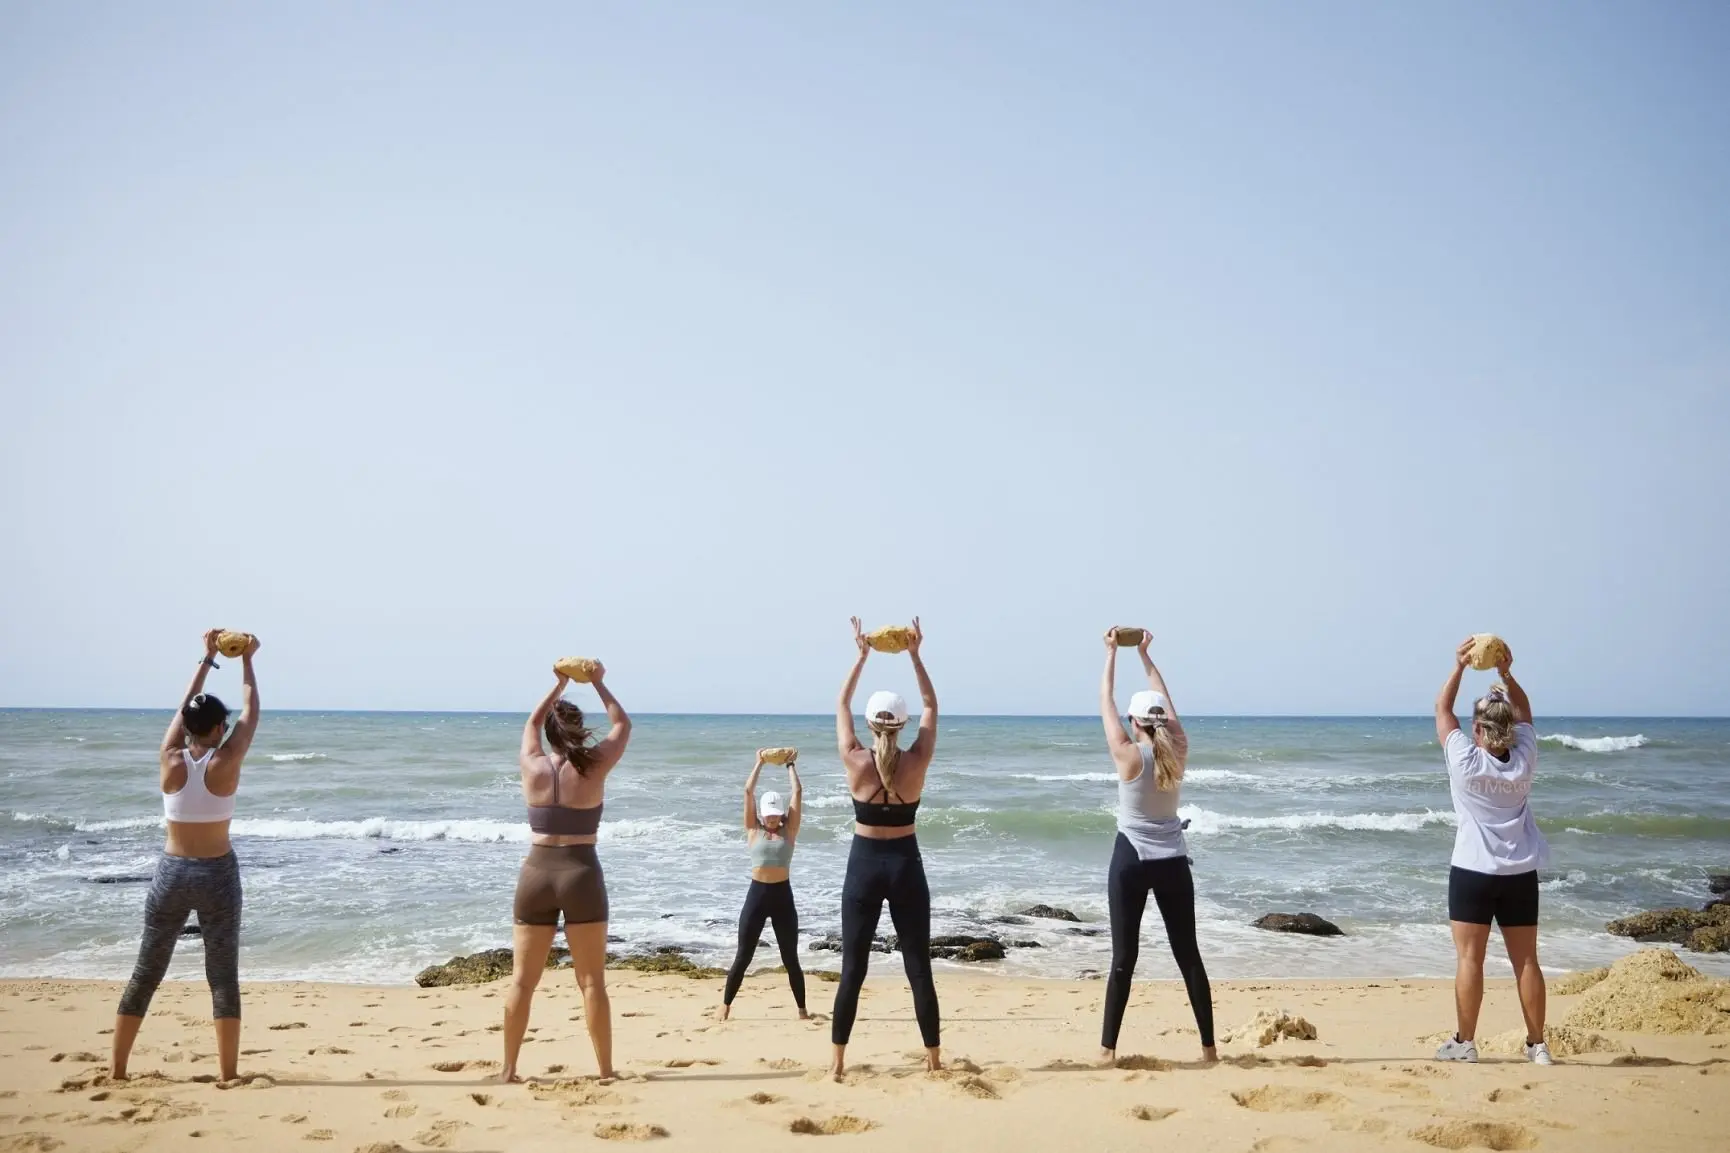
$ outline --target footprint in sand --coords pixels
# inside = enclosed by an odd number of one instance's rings
[[[770,1093],[759,1091],[746,1098],[748,1102],[759,1105],[764,1105],[778,1103],[786,1098]]]
[[[1323,1090],[1304,1091],[1281,1086],[1269,1085],[1242,1092],[1233,1091],[1231,1097],[1241,1107],[1260,1112],[1323,1111],[1343,1108],[1348,1102],[1342,1095]]]
[[[1116,1059],[1115,1067],[1124,1070],[1150,1071],[1163,1072],[1172,1070],[1175,1066],[1172,1062],[1154,1057],[1141,1055],[1131,1055]]]
[[[789,1058],[767,1059],[758,1058],[759,1063],[764,1065],[768,1068],[779,1071],[788,1071],[803,1068],[803,1063]]]
[[[1507,1088],[1499,1088],[1489,1092],[1484,1099],[1491,1103],[1510,1104],[1520,1102],[1525,1098],[1526,1094],[1517,1089]]]
[[[1308,1140],[1281,1135],[1276,1135],[1257,1140],[1250,1147],[1252,1153],[1281,1153],[1302,1148],[1310,1144]]]
[[[291,1114],[283,1114],[279,1121],[289,1124],[304,1124],[308,1119],[307,1115],[303,1114]]]
[[[1409,1134],[1413,1139],[1435,1147],[1452,1150],[1461,1150],[1474,1147],[1486,1148],[1497,1152],[1530,1149],[1536,1146],[1538,1140],[1536,1135],[1522,1126],[1511,1123],[1483,1121],[1454,1121],[1412,1130]]]
[[[269,1025],[268,1028],[273,1031],[282,1031],[299,1029],[303,1029],[308,1027],[305,1022],[291,1022]]]
[[[492,1095],[485,1093],[476,1092],[469,1094],[470,1101],[479,1106],[484,1107],[491,1105],[493,1100]]]
[[[626,1098],[592,1080],[574,1079],[557,1081],[550,1084],[531,1083],[527,1086],[531,1094],[538,1099],[555,1101],[564,1105],[577,1107],[603,1105],[618,1105],[626,1103]]]
[[[927,1073],[928,1078],[946,1083],[959,1094],[979,1100],[997,1100],[1001,1097],[996,1086],[984,1077],[954,1068]]]
[[[0,1137],[0,1153],[49,1153],[62,1147],[62,1141],[49,1135],[41,1133],[28,1132]]]
[[[330,1141],[335,1139],[335,1131],[328,1129],[315,1129],[307,1133],[303,1136],[303,1140],[314,1141]]]
[[[308,1050],[308,1055],[352,1055],[352,1051],[348,1049],[332,1045],[321,1046]]]
[[[566,1066],[562,1064],[553,1064],[546,1067],[545,1072],[550,1075],[560,1074],[566,1071]]]
[[[409,1096],[406,1091],[399,1089],[394,1089],[381,1092],[381,1099],[391,1101],[403,1101],[408,1100]]]
[[[105,1059],[96,1054],[88,1052],[74,1052],[70,1053],[55,1053],[49,1060],[53,1063],[68,1061],[80,1063],[99,1062]]]
[[[416,1116],[419,1107],[412,1103],[392,1105],[382,1114],[388,1119],[402,1119]]]
[[[664,1061],[663,1066],[667,1068],[678,1069],[690,1067],[694,1065],[711,1066],[719,1066],[722,1062],[716,1059],[700,1058],[677,1058]]]
[[[669,1133],[665,1128],[654,1124],[637,1124],[618,1122],[598,1124],[593,1132],[596,1137],[605,1140],[642,1141],[668,1137]]]
[[[204,1111],[201,1106],[188,1102],[176,1101],[161,1097],[145,1097],[132,1107],[121,1110],[118,1117],[134,1124],[149,1124],[201,1115]]]
[[[409,1153],[411,1152],[395,1142],[374,1142],[357,1148],[354,1153]]]
[[[1134,1119],[1145,1121],[1156,1121],[1163,1120],[1175,1114],[1177,1110],[1173,1108],[1164,1108],[1139,1105],[1128,1110],[1127,1115]]]
[[[250,1049],[242,1049],[239,1055],[246,1056],[252,1056],[268,1054],[274,1050],[261,1048],[252,1048]]]
[[[849,1114],[840,1114],[821,1120],[801,1116],[790,1123],[789,1130],[792,1134],[809,1135],[839,1135],[863,1133],[875,1127],[875,1122]]]
[[[500,1067],[498,1062],[490,1060],[439,1061],[431,1066],[434,1071],[449,1073],[471,1070],[484,1072],[497,1071]]]
[[[454,1120],[442,1120],[433,1123],[431,1127],[414,1135],[413,1139],[420,1144],[439,1149],[451,1148],[455,1144],[457,1132],[468,1126],[466,1122]]]
[[[1380,1118],[1368,1117],[1370,1118],[1335,1118],[1330,1121],[1330,1127],[1337,1132],[1355,1132],[1378,1135],[1386,1134],[1391,1128],[1391,1123]]]

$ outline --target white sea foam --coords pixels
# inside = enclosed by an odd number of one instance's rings
[[[1578,751],[1596,753],[1608,753],[1624,751],[1645,746],[1648,742],[1643,733],[1630,736],[1610,736],[1591,738],[1578,738],[1568,734],[1551,734],[1541,736],[1540,741],[1558,744]]]
[[[1208,781],[1238,781],[1260,783],[1268,779],[1259,775],[1223,769],[1195,768],[1186,768],[1184,778],[1185,782]]]
[[[274,754],[269,756],[269,760],[280,763],[287,762],[300,762],[327,759],[326,754],[318,752]]]
[[[1031,780],[1041,782],[1109,782],[1117,780],[1117,774],[1110,772],[1079,772],[1067,774],[1044,774],[1022,773],[1010,774],[1014,779]]]
[[[1429,810],[1421,812],[1391,813],[1330,813],[1320,812],[1259,817],[1218,814],[1195,806],[1182,806],[1178,814],[1190,821],[1189,832],[1201,836],[1229,830],[1273,830],[1300,831],[1316,829],[1337,829],[1351,831],[1412,831],[1432,825],[1452,825],[1458,822],[1453,813]]]

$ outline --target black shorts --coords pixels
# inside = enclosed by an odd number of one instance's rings
[[[1536,871],[1512,875],[1485,874],[1455,866],[1450,869],[1448,895],[1449,917],[1451,921],[1483,925],[1498,924],[1503,928],[1537,926],[1539,910],[1539,877]]]

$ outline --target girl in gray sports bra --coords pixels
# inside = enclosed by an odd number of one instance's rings
[[[801,820],[802,788],[796,769],[796,752],[788,762],[790,801],[771,791],[758,798],[756,788],[767,750],[761,748],[744,788],[744,824],[753,876],[739,920],[738,948],[725,984],[721,1020],[728,1020],[731,1006],[757,948],[766,922],[772,925],[800,1019],[808,1019],[805,1000],[805,983],[797,952],[798,918],[791,886],[789,869]]]

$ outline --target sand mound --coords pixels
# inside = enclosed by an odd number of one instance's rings
[[[1569,996],[1583,993],[1600,983],[1610,974],[1608,966],[1595,969],[1570,973],[1548,984],[1548,993],[1557,996]]]
[[[1664,1034],[1707,1034],[1730,1033],[1730,981],[1708,980],[1668,949],[1648,949],[1626,956],[1610,967],[1608,974],[1585,993],[1564,1023],[1569,1026]]]
[[[1339,1094],[1324,1090],[1303,1091],[1283,1086],[1270,1085],[1243,1092],[1234,1092],[1230,1095],[1239,1106],[1258,1112],[1281,1112],[1331,1110],[1342,1109],[1348,1101]]]
[[[1518,1124],[1484,1121],[1454,1121],[1412,1130],[1410,1136],[1419,1141],[1436,1147],[1453,1150],[1480,1147],[1497,1151],[1526,1150],[1537,1146],[1537,1136]]]
[[[1592,1053],[1623,1053],[1628,1050],[1626,1046],[1603,1034],[1566,1024],[1546,1026],[1545,1039],[1553,1056],[1563,1058]],[[1523,1055],[1526,1036],[1524,1029],[1519,1027],[1479,1042],[1480,1052],[1503,1055]]]
[[[839,1114],[820,1121],[805,1117],[796,1118],[789,1126],[789,1131],[794,1134],[811,1135],[836,1135],[862,1133],[875,1127],[873,1122],[848,1114]]]
[[[1483,671],[1495,668],[1508,654],[1507,646],[1498,636],[1488,633],[1474,635],[1471,639],[1472,643],[1469,655],[1470,664],[1475,670]]]
[[[1259,1012],[1249,1021],[1225,1034],[1220,1039],[1226,1042],[1241,1041],[1252,1041],[1257,1047],[1266,1047],[1285,1037],[1300,1040],[1315,1040],[1318,1035],[1316,1028],[1305,1019],[1282,1009],[1276,1012],[1264,1010]]]

